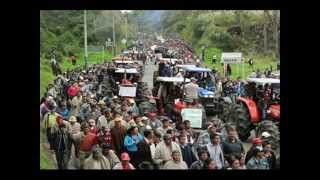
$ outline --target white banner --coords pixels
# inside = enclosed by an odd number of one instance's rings
[[[136,95],[136,87],[126,86],[120,86],[119,91],[119,96],[131,97],[135,97]]]
[[[202,128],[202,109],[196,109],[188,108],[184,108],[186,109],[182,109],[181,114],[183,122],[185,120],[189,120],[192,128]]]
[[[236,63],[243,63],[242,53],[222,53],[221,59],[221,63],[229,64]]]

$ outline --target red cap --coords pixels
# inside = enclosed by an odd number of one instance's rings
[[[262,144],[262,140],[259,138],[253,138],[252,143],[254,145],[261,145]]]
[[[121,160],[125,160],[129,161],[130,159],[129,154],[125,152],[121,154]]]

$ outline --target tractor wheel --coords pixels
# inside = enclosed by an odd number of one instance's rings
[[[249,117],[248,112],[245,107],[242,106],[238,104],[225,104],[223,109],[222,118],[221,116],[222,120],[226,123],[229,123],[235,126],[236,126],[238,132],[239,138],[243,141],[247,140],[250,135],[250,132],[253,128],[253,126],[250,121]]]
[[[277,155],[279,155],[280,149],[280,132],[278,127],[274,121],[269,120],[265,120],[265,121],[260,122],[256,130],[256,136],[258,137],[262,137],[262,133],[264,132],[268,132],[271,136],[267,138],[262,138],[263,141],[269,141],[271,144],[272,148]]]

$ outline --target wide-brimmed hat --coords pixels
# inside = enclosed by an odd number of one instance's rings
[[[96,104],[101,105],[105,105],[105,102],[102,100],[101,100]]]
[[[70,116],[69,121],[72,122],[77,122],[77,120],[75,116]]]

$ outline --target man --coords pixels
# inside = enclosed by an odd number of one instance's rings
[[[121,162],[115,165],[113,169],[120,170],[135,170],[135,167],[128,161],[130,161],[130,157],[128,153],[125,152],[121,154]]]
[[[224,155],[224,157],[228,160],[233,155],[239,157],[240,157],[245,154],[244,148],[242,143],[238,138],[236,130],[233,128],[229,128],[227,132],[228,134],[228,138],[226,138],[226,140],[222,142],[222,148]]]
[[[110,164],[110,167],[113,168],[116,164],[120,163],[120,161],[116,154],[115,153],[112,149],[112,146],[107,144],[103,144],[101,145],[102,147],[102,153],[108,160]]]
[[[262,148],[261,148],[258,147],[253,150],[253,156],[248,162],[246,165],[246,168],[249,169],[269,169],[269,165],[267,160],[264,156],[264,153]]]
[[[120,121],[120,124],[126,128],[129,127],[128,123],[124,120],[123,119],[121,115],[117,113],[115,113],[115,118],[108,123],[109,128],[112,129],[115,125],[115,121],[118,120]]]
[[[220,145],[220,136],[217,134],[213,134],[210,136],[211,142],[212,143],[207,144],[207,149],[209,153],[211,159],[215,161],[218,169],[222,169],[224,166],[224,157],[222,149]]]
[[[111,136],[113,141],[112,146],[119,158],[121,156],[119,155],[123,152],[124,148],[124,140],[126,133],[126,129],[121,123],[121,119],[119,118],[115,118],[117,119],[114,119],[115,126],[112,128],[111,129]]]
[[[90,130],[90,132],[96,135],[98,135],[99,131],[95,124],[95,120],[93,119],[89,119],[88,122]]]
[[[73,97],[71,103],[71,107],[70,116],[73,116],[71,115],[78,117],[79,117],[80,109],[80,107],[82,103],[82,96],[80,92],[76,95],[78,96]]]
[[[163,169],[188,169],[187,163],[182,160],[181,159],[181,155],[179,151],[173,151],[172,154],[172,159],[165,163],[165,166],[164,164]]]
[[[102,127],[109,127],[108,124],[111,119],[111,109],[107,108],[105,109],[104,110],[103,115],[100,116],[97,121],[97,127],[98,129],[102,129]]]
[[[262,140],[259,138],[253,138],[252,141],[252,145],[246,154],[245,159],[245,164],[252,158],[254,149],[258,147],[261,148],[262,148]]]
[[[208,160],[209,156],[208,152],[205,150],[201,150],[197,152],[199,153],[198,154],[199,160],[194,162],[194,163],[191,164],[190,169],[195,169],[199,170],[204,168],[203,167],[206,161]]]
[[[105,127],[103,126],[100,131],[99,133],[98,142],[99,140],[99,145],[106,144],[110,145],[111,146],[112,146],[112,142],[111,129],[107,127]]]
[[[186,85],[185,84],[185,88],[186,98],[194,99],[198,99],[198,93],[199,87],[197,83],[197,78],[196,80],[193,76],[191,79],[191,82]]]
[[[91,133],[90,134],[90,129],[88,125],[84,124],[82,127],[83,133],[80,138],[80,149],[79,153],[80,165],[80,169],[83,169],[84,161],[84,160],[90,156],[92,149],[98,142],[97,140],[97,136],[95,134]]]
[[[149,124],[150,125],[152,129],[156,129],[162,126],[162,124],[160,120],[156,118],[156,113],[152,113],[154,112],[150,113],[149,114],[149,121],[150,119]]]
[[[50,83],[48,88],[47,95],[50,96],[52,96],[55,100],[57,97],[57,95],[58,93],[53,85],[53,84]]]
[[[76,118],[75,116],[71,116],[69,119],[70,125],[69,124],[70,128],[69,132],[70,134],[70,148],[71,150],[73,144],[74,146],[75,151],[75,155],[78,159],[79,155],[79,142],[81,133],[80,130],[81,132],[81,127],[79,123],[78,123]]]
[[[151,130],[148,130],[144,131],[144,139],[138,143],[138,158],[137,160],[138,164],[142,163],[144,161],[152,162],[152,160],[151,147],[150,147],[153,142],[153,132]]]
[[[216,128],[214,124],[212,123],[208,123],[207,126],[207,130],[203,132],[199,136],[197,140],[196,145],[201,148],[201,147],[205,147],[209,142],[210,144],[210,135],[214,133],[216,133]]]
[[[174,151],[178,151],[181,159],[182,159],[181,151],[180,147],[177,143],[173,142],[172,141],[172,136],[169,134],[165,134],[163,138],[164,140],[157,145],[155,152],[154,162],[160,167],[160,169],[162,168],[164,164],[170,160],[171,160],[172,152]]]
[[[107,169],[111,169],[109,160],[102,155],[100,148],[97,148],[93,149],[92,153],[89,158],[85,160],[84,165],[84,169],[92,169],[96,170]]]
[[[137,114],[139,114],[139,109],[136,104],[133,98],[129,98],[131,99],[128,99],[129,105],[129,110],[133,111],[132,112],[132,113]]]
[[[138,128],[140,134],[144,134],[145,129],[146,131],[146,126],[142,121],[142,117],[140,116],[135,116],[134,119],[134,121],[136,125]]]
[[[54,136],[53,138],[54,131],[54,127],[56,124],[56,118],[60,115],[54,111],[54,108],[52,104],[50,104],[48,110],[49,108],[49,112],[47,112],[44,116],[44,127],[46,131],[46,135],[49,143],[50,145],[50,150],[54,150]]]
[[[192,138],[195,138],[195,134],[196,134],[194,130],[191,126],[191,122],[189,120],[185,120],[184,122],[183,120],[183,123],[185,127],[185,129],[189,134]]]
[[[276,169],[276,163],[277,159],[275,153],[272,151],[271,144],[270,142],[265,142],[264,141],[263,146],[264,155],[268,162],[270,169]]]
[[[162,127],[157,128],[157,130],[160,134],[161,133],[162,136],[167,133],[167,130],[172,129],[169,125],[170,125],[169,121],[170,120],[166,118],[162,120]]]
[[[154,134],[152,142],[150,147],[152,158],[153,159],[154,159],[156,147],[158,146],[161,141],[161,137],[162,137],[160,133],[155,131]]]
[[[187,143],[187,136],[185,135],[180,135],[179,137],[179,141],[182,154],[183,160],[184,161],[185,161],[188,167],[190,167],[192,163],[196,161],[197,159],[192,150],[191,145]]]
[[[77,95],[80,91],[80,86],[79,88],[78,83],[74,83],[73,85],[69,87],[67,92],[70,98],[72,98],[76,96],[77,96]]]
[[[84,103],[81,105],[79,114],[81,122],[86,121],[88,121],[90,117],[91,109],[90,105],[89,104],[86,99],[84,99]]]
[[[66,127],[66,125],[63,121],[62,117],[60,116],[59,115],[56,119],[57,123],[57,129],[54,134],[54,148],[56,156],[56,158],[59,170],[60,169],[67,169],[67,165],[69,160],[69,157],[68,159],[70,149],[68,148],[69,146],[69,136],[70,138],[68,131]]]
[[[254,69],[253,62],[253,58],[250,58],[249,61],[249,66],[253,71]]]

